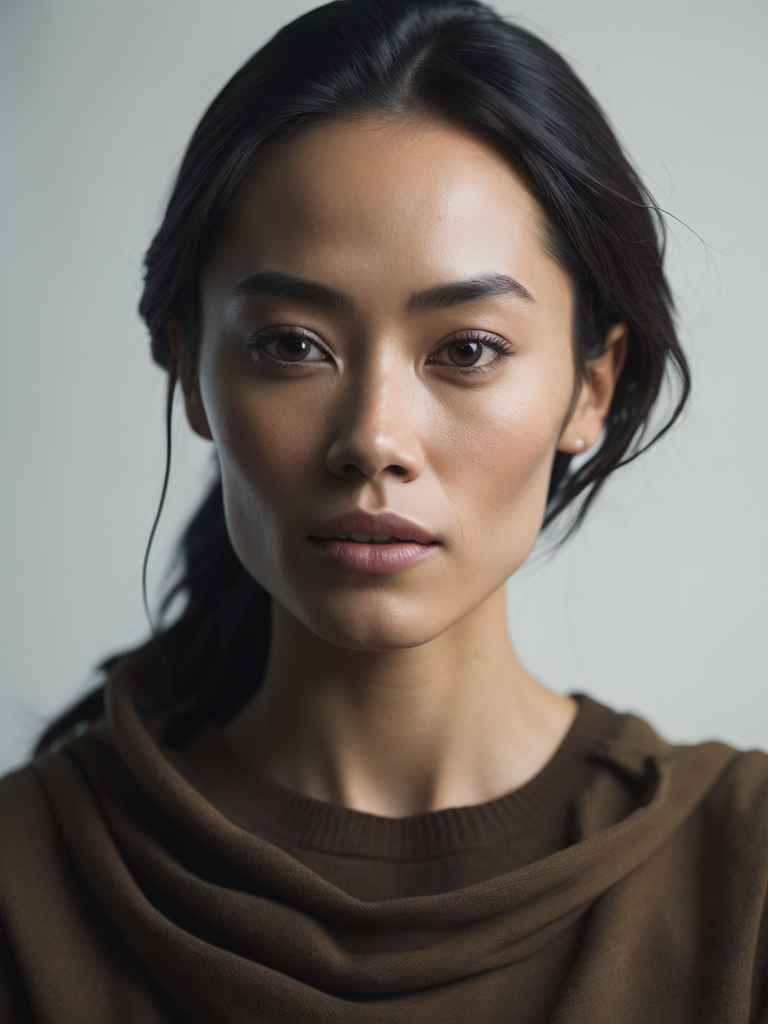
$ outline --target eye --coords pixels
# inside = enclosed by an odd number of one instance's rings
[[[268,361],[285,366],[323,363],[328,361],[327,353],[312,336],[300,330],[292,328],[264,331],[260,331],[246,346],[256,361]]]
[[[511,354],[513,350],[510,344],[497,336],[483,333],[467,331],[454,338],[429,361],[437,364],[460,370],[481,370],[500,360],[500,358]]]

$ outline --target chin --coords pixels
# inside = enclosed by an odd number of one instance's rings
[[[286,608],[309,630],[326,642],[348,649],[386,651],[418,647],[434,639],[451,626],[455,620],[446,614],[445,606],[437,608],[434,600],[408,601],[400,597],[358,594],[335,600],[331,599],[309,603],[304,599],[294,607],[290,601],[285,603]]]

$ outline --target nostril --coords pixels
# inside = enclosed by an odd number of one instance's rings
[[[384,472],[390,472],[400,477],[408,475],[408,471],[405,467],[395,464],[385,467]],[[360,466],[354,463],[347,463],[342,466],[341,469],[342,474],[356,473],[363,472]]]

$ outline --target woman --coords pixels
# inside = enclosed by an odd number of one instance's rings
[[[178,380],[191,428],[214,444],[222,475],[184,534],[182,579],[167,598],[186,597],[184,613],[143,648],[109,660],[105,684],[47,729],[33,764],[2,781],[0,1010],[3,1021],[292,1021],[740,1022],[768,1020],[765,925],[768,758],[715,743],[672,748],[638,717],[618,714],[583,695],[557,696],[526,673],[508,642],[503,583],[521,565],[542,528],[568,511],[575,529],[610,472],[638,453],[666,371],[677,370],[682,386],[675,419],[688,396],[688,370],[673,327],[654,207],[589,94],[555,52],[473,0],[337,0],[289,24],[236,74],[205,114],[189,146],[163,222],[148,253],[142,303],[155,358],[169,373],[168,418]]]

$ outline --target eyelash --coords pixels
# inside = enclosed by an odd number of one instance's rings
[[[328,356],[328,353],[324,346],[317,341],[313,335],[298,328],[272,329],[258,332],[254,338],[245,344],[256,364],[260,362],[269,363],[291,372],[306,367],[307,363],[302,361],[282,361],[275,358],[264,351],[267,345],[271,342],[279,339],[298,340],[304,340],[314,345]]]
[[[500,361],[504,361],[514,353],[513,345],[497,336],[474,330],[464,330],[453,336],[447,344],[441,347],[435,355],[439,354],[454,344],[468,341],[480,343],[494,350],[498,357],[485,365],[464,367],[435,362],[431,356],[427,362],[463,376],[489,375]],[[308,364],[303,361],[281,361],[265,352],[267,344],[277,339],[307,340],[328,356],[328,351],[313,335],[298,328],[282,330],[268,330],[258,332],[255,338],[245,344],[255,362],[268,362],[290,372],[303,368]]]
[[[447,349],[452,345],[467,341],[480,343],[494,350],[497,354],[497,358],[482,366],[460,367],[442,363],[440,364],[432,363],[452,372],[464,376],[484,376],[494,372],[496,367],[513,354],[514,350],[511,344],[500,337],[475,330],[463,330],[454,335],[446,345],[442,346],[435,355]]]

